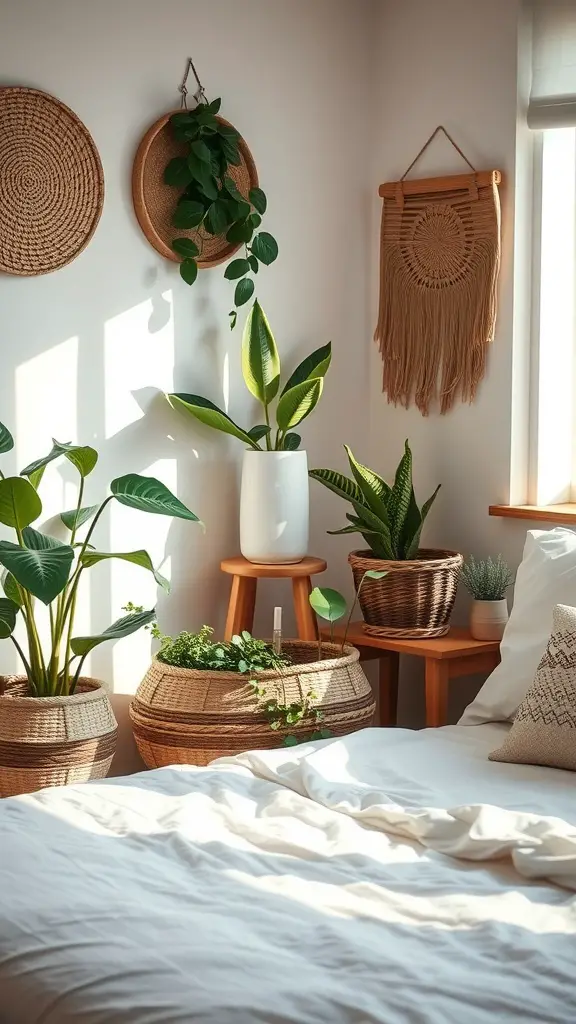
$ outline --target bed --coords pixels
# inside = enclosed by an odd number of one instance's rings
[[[4,1024],[165,1024],[188,1021],[206,1024],[521,1024],[573,1024],[576,1020],[576,775],[567,771],[489,762],[486,754],[501,742],[508,725],[476,725],[421,731],[369,729],[346,738],[284,750],[254,752],[219,761],[209,768],[171,768],[0,801],[0,1021]]]

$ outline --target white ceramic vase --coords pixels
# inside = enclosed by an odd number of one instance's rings
[[[243,556],[252,562],[272,564],[286,564],[300,562],[307,553],[309,532],[309,485],[307,455],[305,451],[276,451],[272,452],[247,450],[244,454],[242,476],[240,510],[240,545]]]
[[[471,609],[470,622],[471,635],[474,639],[486,641],[501,641],[509,616],[508,607],[506,598],[498,600],[473,600]]]

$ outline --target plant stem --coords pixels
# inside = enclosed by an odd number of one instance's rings
[[[69,646],[73,625],[77,588],[75,589],[73,599],[68,603],[68,598],[72,581],[68,581],[58,599],[56,622],[56,630],[53,639],[51,666],[51,678],[62,694],[67,695],[69,684],[69,672],[68,668],[69,656]],[[76,510],[76,515],[70,539],[70,546],[74,545],[78,528],[77,521],[79,512],[82,506],[85,483],[85,478],[81,475]],[[63,635],[66,629],[66,622],[68,618],[68,628],[62,673],[60,671],[60,649]]]
[[[268,428],[269,428],[266,435],[266,447],[267,451],[271,451],[272,447],[270,438],[271,426],[270,422],[269,411],[267,402],[263,402],[264,406],[265,421]]]
[[[347,619],[341,647],[341,653],[343,653],[353,612],[359,597],[360,591],[367,574],[367,570],[363,575],[359,585],[355,593]]]
[[[34,682],[38,691],[46,689],[46,668],[39,636],[35,622],[32,597],[26,589],[22,587],[23,615],[26,626],[29,648],[31,669],[34,676]],[[20,547],[25,548],[22,532],[19,526],[15,527]]]
[[[36,684],[33,678],[31,666],[27,660],[20,645],[13,635],[11,633],[10,638],[15,646],[24,666],[27,675],[30,688],[33,692],[33,696],[38,696]]]

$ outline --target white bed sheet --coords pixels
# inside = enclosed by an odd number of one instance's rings
[[[499,744],[508,726],[491,725],[411,732],[404,730],[367,730],[350,737],[287,751],[258,752],[219,762],[209,769],[167,769],[0,802],[0,1021],[4,1024],[166,1024],[175,1020],[209,1024],[369,1024],[573,1024],[576,1020],[576,777],[573,773],[487,762],[487,752]]]

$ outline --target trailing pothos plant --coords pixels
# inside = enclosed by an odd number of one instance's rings
[[[316,615],[330,624],[330,641],[334,643],[334,623],[340,619],[346,614],[347,608],[346,600],[340,592],[332,588],[322,587],[314,587],[309,596],[309,602]],[[387,571],[366,570],[363,575],[355,591],[354,598],[349,610],[341,643],[341,653],[345,647],[353,612],[357,602],[363,585],[366,579],[379,580],[387,575]],[[320,637],[318,643],[318,658],[320,661],[322,654],[322,642]]]
[[[374,471],[357,461],[349,447],[345,447],[352,473],[353,480],[338,472],[327,469],[314,469],[309,472],[310,476],[350,503],[355,513],[345,515],[350,524],[338,530],[327,532],[333,534],[345,534],[360,533],[376,558],[397,561],[417,559],[423,525],[439,490],[440,484],[420,509],[416,503],[412,481],[412,453],[407,439],[404,453],[396,471],[394,482],[390,485]]]
[[[79,587],[86,570],[104,560],[115,558],[138,565],[150,571],[160,586],[169,590],[168,581],[157,572],[147,551],[108,552],[96,550],[91,543],[95,528],[107,506],[114,501],[134,509],[199,522],[198,518],[160,480],[129,473],[112,481],[109,495],[96,505],[83,506],[85,481],[96,465],[98,454],[94,448],[53,441],[52,450],[45,456],[27,465],[18,476],[5,476],[0,470],[0,523],[14,530],[15,540],[0,540],[0,565],[4,567],[2,585],[5,597],[0,598],[0,639],[10,639],[18,651],[27,676],[30,694],[36,697],[74,694],[87,654],[101,643],[130,635],[155,618],[155,610],[143,610],[120,618],[100,633],[89,635],[75,635],[74,625]],[[43,511],[38,489],[46,466],[62,456],[78,470],[80,480],[76,507],[59,515],[69,535],[66,543],[33,527]],[[36,599],[48,608],[51,641],[46,646],[41,642]],[[7,428],[0,423],[0,454],[10,451],[15,445]],[[19,618],[23,620],[26,637],[26,651],[13,634]],[[88,522],[89,527],[82,539],[79,533]]]
[[[302,437],[292,429],[300,424],[314,409],[322,393],[324,377],[330,365],[331,357],[331,342],[316,350],[298,365],[281,389],[281,365],[276,343],[264,311],[256,299],[246,321],[242,344],[242,372],[247,389],[262,405],[264,422],[245,430],[237,424],[222,410],[209,400],[194,394],[175,393],[166,396],[172,406],[183,410],[210,427],[238,438],[250,448],[259,451],[297,450]],[[272,426],[271,405],[278,396],[275,412],[276,425]]]
[[[173,135],[185,148],[185,153],[170,160],[164,171],[164,183],[180,190],[171,222],[175,228],[196,230],[198,242],[186,237],[176,237],[171,244],[174,251],[181,258],[180,273],[186,284],[193,285],[198,273],[198,260],[202,255],[202,233],[215,236],[224,234],[229,243],[244,245],[244,256],[233,260],[225,269],[225,278],[237,282],[234,295],[235,306],[240,307],[252,297],[255,289],[253,275],[258,273],[260,264],[269,265],[278,257],[278,246],[274,237],[266,231],[259,231],[267,206],[267,199],[263,190],[257,187],[251,189],[246,197],[240,192],[230,172],[230,167],[241,165],[240,136],[235,128],[217,116],[221,105],[219,98],[211,102],[200,101],[195,108],[174,113],[170,120]],[[235,309],[230,313],[231,327],[235,326],[237,313]]]

